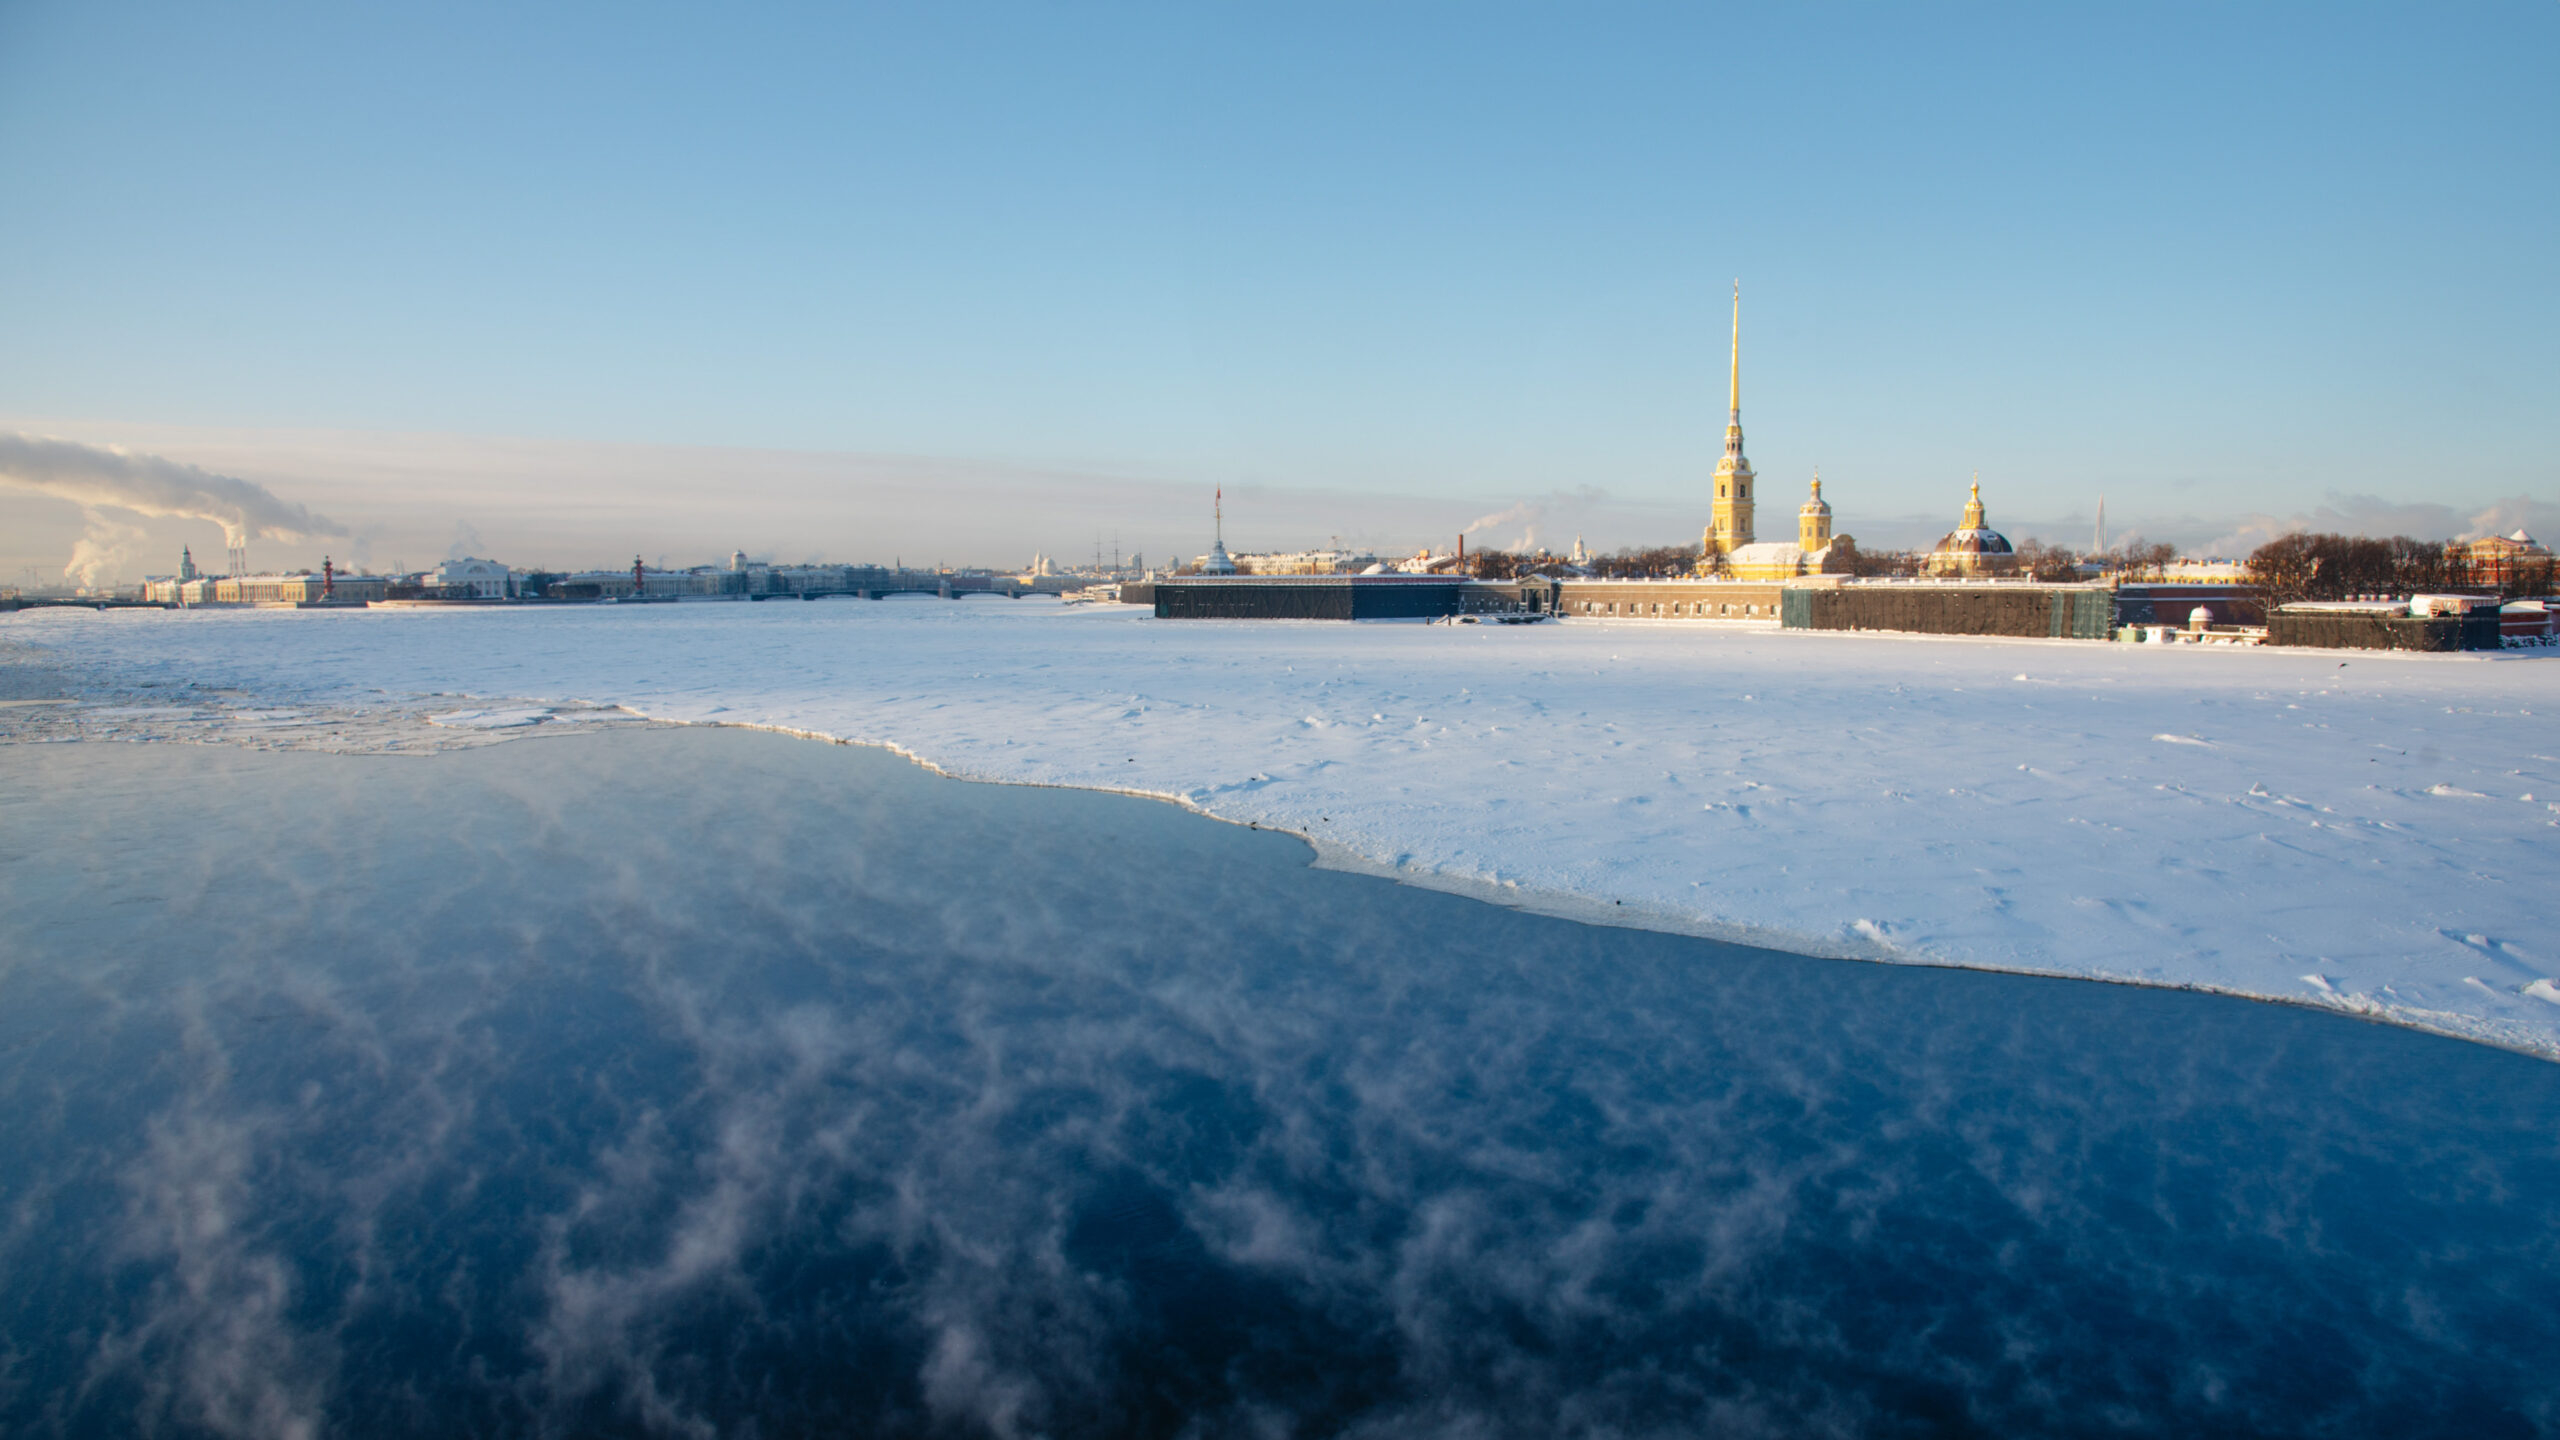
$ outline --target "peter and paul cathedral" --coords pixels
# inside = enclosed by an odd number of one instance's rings
[[[1830,506],[1822,499],[1818,472],[1812,482],[1812,497],[1800,511],[1797,542],[1757,542],[1754,526],[1756,477],[1744,452],[1739,393],[1739,287],[1735,285],[1728,418],[1723,453],[1715,470],[1712,518],[1702,540],[1698,574],[1742,580],[1769,581],[1830,572],[1834,539]]]

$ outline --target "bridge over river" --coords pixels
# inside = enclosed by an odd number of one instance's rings
[[[1008,576],[950,575],[926,572],[893,573],[801,588],[749,593],[746,598],[756,601],[797,598],[805,601],[833,597],[881,599],[891,595],[914,594],[957,600],[973,595],[992,595],[1018,599],[1025,595],[1054,594],[1081,588],[1088,582],[1070,577],[1038,577],[1028,580]]]

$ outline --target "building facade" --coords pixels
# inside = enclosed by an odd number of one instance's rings
[[[510,568],[491,560],[466,557],[446,560],[438,565],[428,584],[443,598],[496,599],[512,598],[515,586]]]
[[[1555,583],[1554,614],[1579,619],[1704,620],[1753,620],[1774,623],[1779,619],[1783,586],[1777,583],[1697,578],[1665,580],[1564,579]]]
[[[388,594],[389,577],[335,572],[329,575],[307,571],[254,575],[204,576],[192,560],[191,550],[182,547],[181,565],[176,576],[147,578],[142,586],[142,598],[155,603],[181,605],[281,606],[315,604],[325,600],[348,604],[381,600]]]
[[[2458,547],[2468,565],[2471,582],[2485,586],[2503,587],[2516,580],[2539,580],[2547,584],[2553,579],[2553,552],[2521,528],[2506,536],[2490,535]]]

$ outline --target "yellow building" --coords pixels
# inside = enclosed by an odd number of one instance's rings
[[[1808,554],[1816,554],[1828,550],[1832,542],[1832,510],[1821,494],[1821,482],[1817,468],[1811,482],[1811,497],[1799,512],[1799,548]]]
[[[1943,537],[1933,549],[1927,563],[1928,575],[1964,578],[1997,577],[2017,574],[2020,563],[2008,538],[1988,527],[1985,509],[1981,500],[1977,473],[1958,529]]]
[[[1737,282],[1734,293],[1728,425],[1721,458],[1714,475],[1715,490],[1711,521],[1702,543],[1702,558],[1727,557],[1755,542],[1752,487],[1756,478],[1745,455],[1739,405],[1739,303]]]
[[[2552,574],[2553,552],[2520,528],[2508,536],[2491,535],[2455,547],[2469,564],[2473,583],[2503,587],[2515,579],[2550,581]]]
[[[1812,481],[1812,497],[1799,513],[1799,533],[1795,543],[1756,541],[1755,527],[1754,473],[1745,455],[1739,407],[1739,285],[1735,290],[1728,421],[1723,454],[1715,470],[1712,518],[1702,540],[1698,574],[1762,582],[1828,572],[1832,535],[1831,508],[1821,497],[1818,472]]]

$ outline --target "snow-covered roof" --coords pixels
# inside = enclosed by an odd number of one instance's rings
[[[1800,559],[1805,553],[1798,544],[1790,542],[1759,542],[1753,544],[1737,547],[1727,553],[1728,562],[1735,564],[1770,564],[1789,563]]]
[[[1999,532],[1985,528],[1955,530],[1944,536],[1932,551],[1938,554],[2014,554],[2012,544]]]

